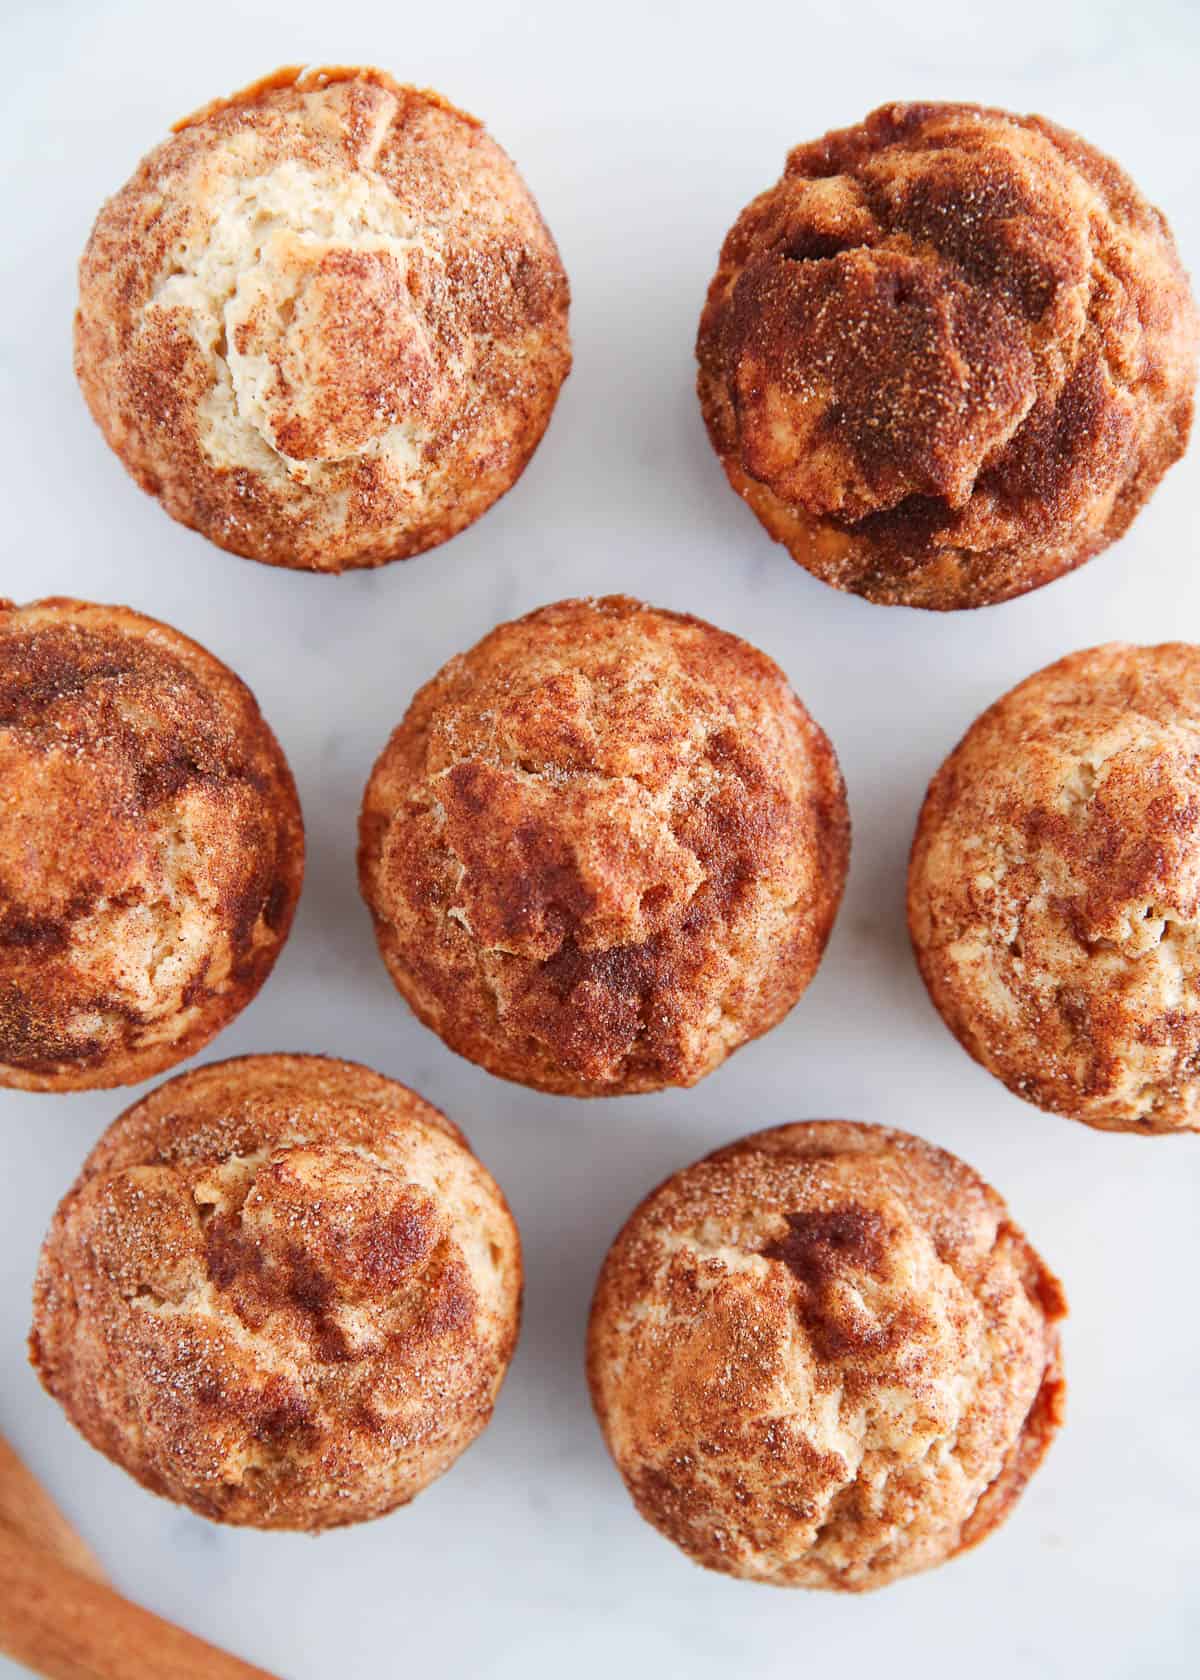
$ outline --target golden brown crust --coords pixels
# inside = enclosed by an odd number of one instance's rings
[[[594,1405],[610,1450],[642,1515],[697,1562],[723,1572],[776,1585],[865,1590],[940,1563],[981,1539],[1005,1517],[1062,1421],[1063,1394],[1057,1325],[1066,1310],[1061,1287],[1010,1219],[1002,1199],[960,1160],[908,1134],[850,1122],[811,1122],[754,1134],[677,1173],[646,1198],[617,1237],[602,1268],[589,1322],[588,1373]]]
[[[414,91],[424,100],[477,129],[484,127],[480,120],[457,107],[436,91],[428,88],[415,89],[398,83],[388,72],[373,67],[293,64],[282,66],[232,94],[218,97],[184,118],[179,119],[170,127],[173,134],[205,123],[215,116],[229,110],[238,111],[258,105],[267,96],[280,90],[319,91],[341,82],[359,82],[376,86],[392,94]]]
[[[932,781],[913,840],[908,899],[913,948],[932,1000],[966,1049],[1020,1097],[1104,1129],[1161,1132],[1200,1129],[1200,650],[1184,643],[1151,647],[1111,644],[1069,656],[1019,684],[978,719]]]
[[[263,984],[288,934],[304,874],[303,828],[296,789],[284,755],[247,688],[226,666],[180,632],[126,608],[52,598],[21,607],[0,601],[0,1035],[0,1085],[54,1091],[137,1083],[199,1050],[248,1003]]]
[[[1120,536],[1188,440],[1196,375],[1197,313],[1169,229],[1120,168],[1078,137],[1044,120],[971,105],[893,104],[875,111],[864,123],[793,150],[780,182],[749,205],[726,239],[698,331],[699,393],[710,436],[732,485],[793,557],[824,581],[882,603],[946,610],[999,602],[1050,582]]]
[[[519,1319],[522,1266],[517,1232],[503,1196],[455,1126],[409,1089],[355,1064],[320,1057],[272,1055],[209,1065],[171,1080],[123,1114],[99,1141],[54,1217],[37,1271],[30,1355],[44,1384],[86,1438],[150,1489],[214,1519],[257,1527],[320,1530],[378,1516],[409,1500],[452,1463],[486,1425],[514,1347]]]
[[[611,597],[560,602],[496,629],[422,688],[378,761],[366,790],[361,821],[360,877],[386,963],[412,1009],[454,1049],[502,1077],[565,1095],[611,1095],[693,1084],[741,1044],[775,1024],[796,1002],[817,968],[840,901],[850,845],[844,787],[832,748],[772,662],[745,642],[692,618]]]
[[[93,415],[134,478],[176,518],[234,552],[271,563],[326,572],[379,564],[433,547],[471,523],[516,481],[541,437],[570,364],[567,282],[552,239],[511,162],[478,123],[435,94],[400,85],[379,70],[292,67],[184,119],[101,211],[81,263],[76,370]]]

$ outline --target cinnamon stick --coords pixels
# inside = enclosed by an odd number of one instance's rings
[[[120,1597],[109,1588],[75,1571],[47,1550],[32,1545],[9,1528],[0,1526],[0,1651],[48,1680],[273,1680],[264,1671],[223,1652]]]
[[[6,1440],[0,1435],[0,1523],[28,1541],[53,1553],[64,1563],[86,1577],[102,1584],[107,1581],[102,1568],[91,1549],[63,1515],[42,1485],[27,1468]]]

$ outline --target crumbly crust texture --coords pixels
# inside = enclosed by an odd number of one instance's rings
[[[366,791],[361,821],[360,878],[385,961],[413,1011],[454,1049],[498,1075],[545,1090],[579,1096],[621,1094],[695,1083],[742,1043],[773,1026],[795,1004],[817,968],[840,901],[850,846],[845,790],[832,748],[772,662],[748,644],[699,620],[611,597],[560,602],[496,629],[422,688],[378,760]]]
[[[914,950],[931,998],[969,1054],[1026,1100],[1101,1128],[1155,1133],[1200,1130],[1200,648],[1183,643],[1151,647],[1112,644],[1070,655],[1019,684],[976,721],[930,785],[914,839],[909,878],[909,918]]]
[[[505,1200],[456,1127],[408,1088],[354,1064],[313,1056],[272,1055],[214,1064],[171,1080],[126,1112],[102,1137],[54,1217],[37,1271],[30,1355],[43,1383],[87,1440],[150,1489],[213,1519],[261,1528],[320,1530],[376,1517],[411,1499],[456,1459],[487,1424],[517,1336],[521,1287],[520,1242]]]
[[[305,840],[296,789],[285,757],[248,689],[227,667],[178,631],[127,609],[52,597],[23,607],[0,604],[0,1084],[47,1092],[136,1083],[196,1052],[247,1005],[266,979],[288,934],[303,876]]]
[[[828,583],[878,602],[945,610],[1000,602],[1054,580],[1118,538],[1188,441],[1196,376],[1197,312],[1167,224],[1119,167],[1077,136],[1044,120],[971,105],[895,104],[790,153],[781,181],[749,204],[726,239],[699,327],[699,394],[710,437],[733,487],[798,562]]]
[[[513,164],[477,122],[434,94],[403,86],[374,69],[288,69],[188,118],[144,160],[127,185],[102,208],[81,262],[76,372],[94,418],[134,478],[175,518],[236,553],[277,565],[331,572],[412,556],[448,539],[476,519],[517,480],[541,437],[570,364],[567,282],[553,241]]]
[[[1066,1310],[1061,1287],[1011,1221],[1001,1198],[961,1161],[908,1134],[849,1122],[814,1122],[761,1131],[667,1179],[632,1215],[604,1262],[592,1308],[588,1348],[590,1390],[608,1446],[641,1514],[696,1562],[725,1573],[777,1585],[864,1591],[940,1563],[982,1539],[1006,1517],[1061,1423],[1063,1394],[1057,1323]]]

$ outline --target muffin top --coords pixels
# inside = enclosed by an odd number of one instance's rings
[[[672,1176],[633,1213],[605,1260],[592,1309],[588,1362],[593,1400],[611,1451],[642,1515],[699,1563],[726,1573],[779,1585],[864,1590],[936,1564],[982,1539],[1005,1517],[1062,1421],[1057,1322],[1066,1310],[1060,1287],[1008,1216],[1003,1200],[958,1159],[902,1132],[847,1122],[812,1122],[759,1132]]]
[[[176,518],[236,553],[282,565],[330,572],[412,555],[443,541],[475,519],[516,480],[541,436],[569,362],[566,280],[554,244],[514,166],[478,123],[434,94],[400,86],[377,69],[286,70],[196,114],[147,156],[127,185],[101,210],[82,260],[75,346],[78,377],[96,420],[135,478]]]
[[[303,831],[295,787],[285,758],[248,690],[228,668],[179,632],[130,610],[55,598],[22,607],[0,604],[0,1083],[37,1091],[135,1083],[197,1051],[251,999],[266,978],[288,933],[303,874]]]
[[[799,997],[818,964],[840,900],[850,841],[844,789],[832,748],[772,662],[748,644],[698,620],[613,597],[561,602],[499,627],[422,688],[375,766],[362,806],[361,881],[392,976],[418,1015],[454,1048],[495,1074],[573,1096],[615,1094],[694,1083],[741,1043],[772,1026]]]
[[[862,124],[793,150],[780,181],[748,206],[726,239],[699,328],[700,394],[710,433],[731,480],[774,536],[819,578],[877,601],[941,609],[977,606],[1019,595],[1069,570],[1118,536],[1188,440],[1196,369],[1197,314],[1167,225],[1118,167],[1080,138],[1044,120],[968,105],[883,106]]]
[[[54,1217],[37,1274],[30,1352],[43,1382],[87,1439],[151,1489],[214,1519],[266,1528],[323,1529],[377,1516],[408,1500],[450,1465],[486,1424],[515,1343],[522,1281],[518,1236],[503,1196],[455,1126],[406,1087],[354,1064],[311,1056],[272,1055],[210,1065],[173,1079],[127,1111],[101,1138]]]
[[[1112,644],[1069,656],[1026,680],[977,720],[930,785],[915,837],[909,879],[910,924],[918,962],[935,1004],[970,1053],[1026,1100],[1103,1128],[1153,1132],[1200,1130],[1200,648],[1182,643],[1151,647]]]

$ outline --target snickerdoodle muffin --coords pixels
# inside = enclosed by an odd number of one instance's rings
[[[544,431],[570,363],[567,282],[553,241],[512,162],[477,122],[435,94],[399,85],[378,69],[289,69],[181,121],[100,213],[81,262],[75,367],[92,414],[133,477],[177,519],[233,552],[273,564],[329,572],[405,558],[441,543],[474,521],[518,479]]]
[[[551,1092],[579,1096],[615,1095],[695,1083],[740,1045],[770,1028],[794,1005],[816,971],[840,901],[848,859],[849,827],[844,788],[833,750],[773,662],[748,644],[699,620],[611,597],[560,602],[497,628],[423,687],[380,756],[366,790],[361,820],[360,877],[385,962],[414,1012],[455,1050],[495,1074]]]
[[[729,479],[773,537],[818,578],[877,602],[937,609],[976,607],[1022,594],[1069,571],[1119,537],[1187,443],[1196,373],[1197,313],[1168,226],[1118,166],[1077,136],[1043,119],[969,105],[895,104],[790,153],[781,180],[747,206],[725,241],[698,331],[699,394],[710,437]]]
[[[1105,1129],[1156,1132],[1200,1130],[1200,646],[1111,644],[1069,656],[1036,674],[999,700],[975,722],[930,784],[913,843],[908,894],[910,928],[917,960],[934,1003],[967,1051],[1019,1095],[1041,1106]]]
[[[0,1084],[47,1092],[136,1083],[198,1051],[252,999],[269,973],[289,931],[304,872],[303,828],[294,782],[281,749],[248,689],[226,666],[180,632],[126,608],[49,598],[23,607],[0,601]]]
[[[503,1196],[455,1126],[408,1088],[357,1065],[316,1056],[266,1055],[209,1065],[168,1082],[123,1114],[100,1139],[52,1220],[36,1277],[30,1355],[43,1383],[87,1440],[150,1489],[213,1519],[263,1528],[320,1530],[377,1517],[408,1501],[451,1465],[487,1424],[517,1338],[522,1276],[518,1234]]]
[[[636,1209],[606,1257],[592,1306],[587,1367],[595,1409],[612,1455],[641,1514],[696,1562],[724,1573],[781,1586],[865,1591],[942,1562],[981,1540],[1005,1519],[1061,1424],[1063,1397],[1057,1323],[1066,1310],[1061,1287],[1008,1216],[1003,1200],[959,1159],[905,1133],[850,1122],[811,1122],[756,1133],[673,1175]]]

